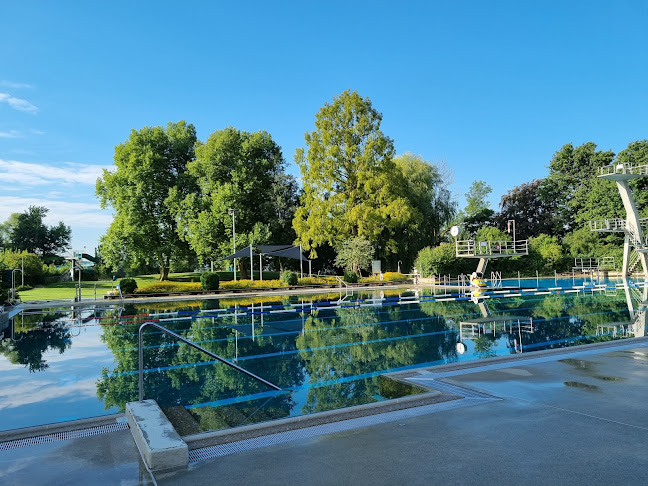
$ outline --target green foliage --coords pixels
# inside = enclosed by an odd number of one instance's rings
[[[286,285],[291,286],[297,285],[298,283],[298,277],[296,273],[291,271],[284,271],[281,275],[281,282]]]
[[[218,273],[214,272],[205,272],[201,274],[200,279],[201,285],[204,290],[219,290],[220,280]]]
[[[182,121],[177,123],[169,123],[165,129],[161,127],[145,127],[139,131],[132,130],[129,139],[116,147],[114,159],[117,169],[113,172],[105,170],[96,185],[96,193],[100,200],[102,208],[112,207],[116,213],[112,223],[101,241],[101,254],[106,263],[115,270],[124,264],[131,267],[155,263],[160,271],[160,280],[167,280],[171,260],[183,258],[189,251],[188,245],[178,236],[176,219],[169,209],[166,200],[171,192],[178,197],[193,191],[194,183],[186,172],[187,164],[194,159],[194,147],[196,140],[195,127]]]
[[[50,210],[44,207],[30,206],[25,212],[13,214],[4,224],[2,233],[6,234],[7,244],[15,250],[20,251],[24,250],[30,253],[37,253],[42,256],[64,251],[70,247],[71,229],[61,221],[55,226],[47,226],[42,222]]]
[[[429,277],[433,275],[437,275],[450,273],[454,269],[454,265],[457,260],[455,246],[451,244],[444,243],[434,248],[427,247],[420,250],[415,261],[415,266],[419,273],[424,277]]]
[[[564,257],[562,247],[556,237],[543,234],[529,239],[529,257],[534,263],[536,268],[539,272],[550,273],[556,268]]]
[[[188,164],[188,171],[198,184],[198,190],[184,195],[179,189],[172,190],[167,201],[179,223],[179,229],[183,237],[203,262],[232,253],[233,224],[236,231],[236,247],[239,249],[247,245],[268,243],[273,234],[292,240],[294,236],[285,218],[291,218],[297,190],[295,180],[283,174],[284,160],[280,148],[266,131],[251,133],[230,127],[211,134],[205,143],[199,143],[196,148],[196,159]],[[230,209],[236,211],[233,218]]]
[[[137,281],[133,278],[124,278],[119,281],[120,290],[124,294],[133,294],[138,287]]]
[[[372,258],[375,252],[374,248],[366,238],[360,236],[345,241],[339,245],[335,262],[336,265],[357,274],[363,269],[368,270],[371,266]]]
[[[394,237],[398,243],[398,259],[402,260],[404,265],[409,268],[412,264],[418,251],[426,245],[439,245],[445,227],[452,221],[456,211],[456,204],[452,199],[449,189],[450,177],[448,170],[441,164],[433,164],[425,160],[421,156],[412,154],[408,152],[394,159],[396,166],[401,172],[403,179],[404,194],[412,210],[411,219],[402,227],[395,231]]]
[[[492,226],[484,226],[478,230],[476,236],[476,241],[511,241],[512,237],[507,233],[499,229]]]
[[[296,151],[295,162],[300,168],[304,192],[293,222],[299,243],[315,257],[317,248],[328,243],[334,247],[351,237],[361,236],[374,244],[380,243],[383,252],[390,253],[398,251],[396,230],[403,228],[411,217],[412,209],[403,194],[403,182],[393,160],[394,150],[392,140],[384,135],[380,129],[382,115],[374,109],[369,99],[347,90],[322,107],[316,115],[315,130],[305,134],[307,149],[300,148]]]
[[[345,270],[343,280],[347,283],[357,283],[359,278],[357,274],[354,272],[350,270]]]
[[[470,218],[478,214],[490,209],[490,204],[488,200],[488,196],[492,191],[492,187],[484,181],[478,180],[474,180],[465,196],[467,203],[465,210],[466,217]]]
[[[24,278],[25,282],[31,285],[41,284],[44,279],[44,270],[41,258],[36,254],[25,251],[17,251],[5,250],[0,255],[0,269],[7,270],[19,269],[24,268],[25,273]],[[22,282],[22,275],[18,270],[15,274],[15,283]],[[11,281],[5,284],[11,286]]]

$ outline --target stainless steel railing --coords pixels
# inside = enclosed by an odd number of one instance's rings
[[[281,388],[238,366],[215,354],[160,325],[154,322],[149,321],[142,324],[139,328],[138,338],[139,360],[139,402],[143,401],[143,329],[147,326],[152,326],[165,333],[206,354],[219,361],[276,390],[281,391]]]

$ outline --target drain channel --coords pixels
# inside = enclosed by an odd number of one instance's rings
[[[126,422],[103,425],[89,428],[66,431],[39,436],[3,442],[0,442],[0,451],[3,451],[55,442],[79,438],[90,437],[107,433],[125,430],[129,429]]]
[[[488,403],[500,399],[490,396],[480,396],[455,400],[417,407],[361,417],[284,432],[224,444],[189,450],[189,463],[195,463],[203,460],[215,458],[274,445],[336,433],[405,419],[429,414]]]

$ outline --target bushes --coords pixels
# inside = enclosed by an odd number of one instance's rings
[[[132,278],[124,278],[120,280],[119,285],[120,289],[123,294],[132,294],[136,290],[138,286],[136,280]]]
[[[207,290],[218,290],[220,283],[220,279],[218,274],[214,272],[205,272],[201,274],[200,279],[202,289]]]
[[[455,246],[451,244],[443,243],[436,248],[427,247],[420,250],[414,264],[421,276],[428,277],[434,274],[441,274],[448,273],[453,269],[453,265],[457,261],[455,250]]]
[[[284,271],[281,276],[281,282],[287,286],[291,286],[298,285],[298,278],[296,273],[291,271]]]
[[[355,272],[349,271],[345,271],[344,274],[344,281],[347,283],[357,283],[358,281],[358,276]]]
[[[136,293],[139,294],[168,293],[174,292],[193,292],[202,290],[200,283],[164,281],[165,282],[156,282],[140,289],[137,289]],[[123,279],[124,281],[129,279]]]

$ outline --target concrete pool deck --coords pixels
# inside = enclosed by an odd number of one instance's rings
[[[276,433],[238,450],[234,446],[219,457],[192,462],[187,469],[151,473],[144,467],[129,430],[0,451],[0,483],[16,485],[112,484],[125,485],[252,485],[326,485],[535,484],[601,485],[606,484],[648,484],[648,337],[532,354],[408,372],[411,381],[446,390],[465,389],[465,398],[393,413],[382,422],[377,414],[372,421],[345,428],[339,426],[321,433],[297,433],[291,438],[278,439]]]

